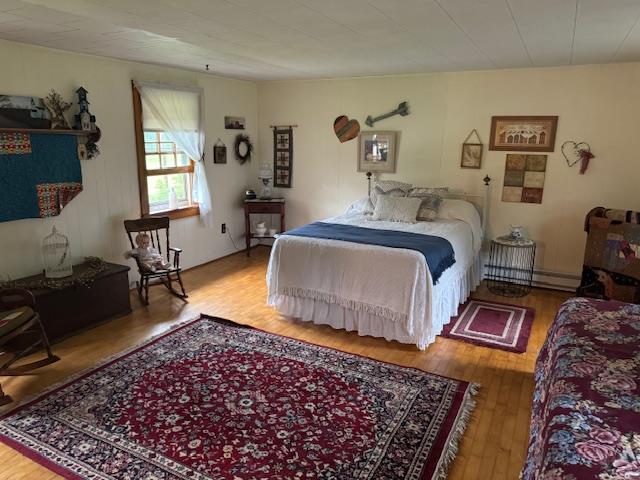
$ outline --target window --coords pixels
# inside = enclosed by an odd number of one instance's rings
[[[180,150],[170,138],[168,134],[158,129],[146,129],[144,123],[140,95],[134,85],[133,91],[135,128],[137,148],[141,211],[141,217],[159,214],[166,214],[172,218],[178,218],[200,214],[198,204],[193,200],[194,170],[195,162],[184,152]]]

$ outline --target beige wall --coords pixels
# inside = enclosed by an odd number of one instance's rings
[[[585,212],[597,205],[640,210],[640,136],[637,132],[640,107],[640,63],[615,65],[363,78],[310,81],[265,82],[258,85],[260,151],[263,155],[262,160],[271,162],[272,142],[269,124],[295,124],[293,188],[279,190],[288,200],[289,227],[340,213],[352,201],[367,194],[364,174],[356,173],[357,139],[341,145],[333,134],[332,125],[336,116],[342,113],[359,120],[364,130],[366,116],[384,113],[406,99],[412,113],[406,117],[393,117],[376,124],[376,129],[400,131],[397,173],[381,178],[406,180],[417,185],[434,186],[445,185],[478,194],[482,192],[482,177],[488,173],[493,179],[489,235],[505,234],[510,224],[524,224],[531,236],[539,241],[537,269],[578,275],[581,269],[585,236],[582,227]],[[481,171],[459,168],[461,144],[471,129],[476,128],[487,146],[492,115],[559,115],[556,151],[549,155],[543,201],[541,205],[507,203],[500,201],[506,152],[485,152]],[[579,175],[577,166],[568,169],[559,147],[565,140],[588,141],[596,157],[585,175]]]
[[[214,225],[210,228],[202,227],[195,217],[172,221],[172,243],[184,249],[183,263],[187,268],[235,251],[229,238],[220,233],[220,223],[225,222],[238,240],[244,229],[240,197],[243,191],[256,175],[251,165],[240,166],[233,158],[232,149],[228,153],[228,164],[213,165],[212,147],[219,136],[231,148],[235,131],[224,131],[223,115],[246,116],[248,134],[255,139],[257,130],[257,89],[255,83],[219,78],[204,74],[75,54],[9,42],[0,41],[0,94],[44,96],[53,88],[70,100],[77,86],[83,85],[89,92],[90,107],[102,132],[102,139],[99,144],[101,155],[95,159],[82,162],[84,191],[65,208],[60,216],[48,219],[29,219],[0,223],[0,276],[14,278],[42,271],[41,241],[54,225],[69,236],[74,262],[80,261],[85,256],[95,255],[119,263],[126,263],[121,254],[129,248],[121,221],[127,218],[138,218],[140,213],[131,93],[131,79],[195,85],[204,87],[206,108],[206,167],[213,205]]]

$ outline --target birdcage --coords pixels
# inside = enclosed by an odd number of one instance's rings
[[[44,238],[42,244],[42,250],[45,269],[45,278],[58,278],[70,276],[73,273],[70,255],[69,242],[68,237],[58,232],[54,225],[51,233]]]

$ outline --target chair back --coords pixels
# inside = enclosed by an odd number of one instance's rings
[[[162,255],[162,245],[161,238],[165,239],[166,255],[167,261],[170,261],[170,249],[169,224],[170,220],[168,216],[150,217],[133,220],[125,220],[124,224],[132,249],[137,247],[134,241],[135,236],[139,233],[147,233],[150,238],[152,246]]]
[[[19,307],[28,306],[35,310],[36,306],[35,299],[32,293],[28,290],[19,288],[0,289],[0,311],[12,310]]]

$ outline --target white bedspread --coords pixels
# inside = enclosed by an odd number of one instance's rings
[[[335,240],[309,238],[284,235],[275,240],[267,273],[267,282],[269,290],[268,303],[284,314],[335,327],[356,330],[363,335],[381,336],[407,343],[415,343],[421,350],[433,342],[443,327],[456,312],[458,304],[466,299],[470,290],[480,282],[478,255],[481,236],[479,223],[474,225],[458,220],[441,220],[411,224],[368,220],[369,216],[356,213],[342,215],[323,221],[378,229],[397,230],[439,236],[448,240],[453,247],[456,263],[444,272],[434,287],[424,255],[412,250],[360,244]]]

